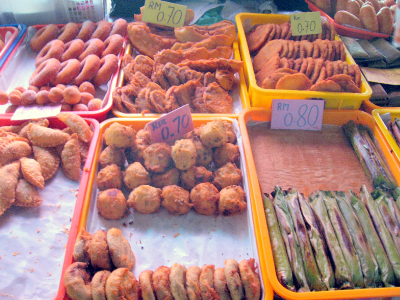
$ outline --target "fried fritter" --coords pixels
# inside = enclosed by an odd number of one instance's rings
[[[93,277],[91,283],[93,300],[106,300],[106,283],[108,278],[111,273],[110,271],[106,270],[102,270],[97,272],[96,272]]]
[[[212,148],[216,147],[220,147],[227,143],[228,138],[226,130],[223,122],[219,119],[216,119],[212,121],[207,123],[203,126],[200,129],[200,139],[203,144],[207,147]]]
[[[234,164],[238,163],[240,155],[238,145],[236,145],[229,143],[227,143],[222,146],[215,149],[214,148],[213,159],[214,163],[216,166],[218,168],[224,165],[229,162],[234,163]]]
[[[163,188],[161,195],[161,205],[168,210],[170,214],[175,215],[180,215],[188,213],[193,206],[190,202],[190,196],[188,191],[176,185],[171,185]]]
[[[220,191],[220,197],[218,203],[218,209],[219,213],[225,216],[229,216],[241,214],[245,210],[247,206],[245,194],[244,190],[239,186],[235,185],[231,185],[224,188]]]
[[[106,219],[115,220],[121,219],[124,216],[128,209],[127,206],[127,202],[125,197],[121,190],[113,188],[99,192],[96,205],[100,215]]]
[[[176,299],[186,300],[188,299],[186,289],[186,272],[187,270],[185,266],[181,264],[175,263],[171,266],[169,276],[171,292],[175,300]]]
[[[131,248],[129,241],[123,236],[121,230],[117,228],[110,228],[107,232],[106,238],[108,246],[109,252],[110,257],[113,264],[116,268],[125,268],[132,269],[135,265],[136,260]]]
[[[201,183],[197,185],[191,190],[190,195],[190,199],[193,204],[194,209],[200,214],[205,215],[214,215],[217,211],[217,205],[219,198],[219,193],[217,188],[212,184],[207,182],[205,183]]]
[[[172,147],[171,156],[174,162],[176,168],[183,171],[188,169],[196,164],[196,160],[197,154],[196,149],[192,140],[190,139],[181,139],[176,141],[174,145]]]
[[[196,266],[191,266],[187,269],[186,276],[186,287],[188,298],[190,300],[201,300],[201,294],[199,282],[199,278],[201,271],[200,267]]]
[[[119,148],[124,148],[131,147],[133,146],[135,142],[136,134],[135,130],[130,126],[126,126],[121,124],[117,122],[113,122],[109,127],[105,129],[104,134],[105,143],[109,146],[111,145],[116,147]]]
[[[99,171],[97,175],[97,188],[101,191],[113,188],[117,189],[121,189],[123,180],[121,169],[115,164],[110,164],[112,165],[108,165]]]
[[[218,189],[222,189],[228,186],[233,185],[239,185],[242,181],[242,173],[240,169],[234,164],[229,162],[214,172],[214,179],[212,182]]]
[[[90,261],[89,246],[93,236],[82,227],[79,232],[76,239],[74,246],[73,257],[75,261],[80,262],[90,263]]]
[[[107,147],[103,149],[99,156],[99,163],[102,168],[103,168],[108,165],[115,164],[119,167],[121,168],[124,166],[125,162],[125,157],[123,149],[118,148],[114,146],[107,146]]]
[[[109,250],[107,242],[107,233],[103,230],[99,230],[94,233],[92,238],[89,244],[88,252],[90,256],[91,265],[96,269],[112,270],[113,267],[111,259],[109,254]]]
[[[63,280],[66,290],[68,297],[72,300],[92,300],[91,277],[88,263],[78,262],[74,262],[67,268],[64,274]]]
[[[149,270],[145,270],[140,273],[139,278],[139,283],[141,291],[141,295],[143,299],[144,300],[156,300],[152,281],[152,277],[153,271]]]
[[[126,170],[125,170],[123,179],[125,185],[128,189],[132,190],[141,185],[150,184],[151,180],[150,175],[140,162],[135,162],[131,164],[130,164]]]
[[[259,276],[256,270],[254,257],[249,259],[240,261],[239,266],[240,275],[243,285],[245,293],[246,300],[256,300],[260,299],[261,295],[261,285]]]
[[[149,214],[153,213],[158,212],[161,204],[161,189],[156,188],[149,185],[141,185],[133,190],[129,195],[127,205],[140,213],[145,214]]]
[[[201,269],[201,271],[199,279],[199,284],[201,292],[201,296],[203,300],[208,299],[218,299],[219,297],[215,289],[214,288],[214,274],[215,266],[213,265],[204,265]]]
[[[145,167],[148,170],[155,173],[160,173],[164,172],[171,163],[172,159],[171,158],[171,146],[165,143],[155,143],[150,145],[145,149],[143,154]]]
[[[218,295],[220,300],[230,300],[232,299],[230,295],[229,290],[227,286],[226,279],[224,271],[224,268],[218,267],[216,267],[214,273],[214,287]]]
[[[205,168],[201,166],[197,167],[198,166],[194,166],[189,169],[185,171],[182,172],[181,177],[181,181],[182,187],[190,191],[192,189],[199,183],[210,182],[213,180],[213,173]]]
[[[106,294],[107,300],[119,300],[124,299],[135,300],[139,300],[139,293],[140,295],[139,287],[139,283],[136,278],[132,272],[130,272],[128,268],[118,268],[112,271],[107,280],[106,285]]]
[[[225,266],[224,270],[228,288],[230,292],[230,294],[233,300],[240,300],[244,298],[244,294],[243,285],[240,277],[239,264],[235,259],[229,259],[225,261]]]
[[[172,293],[171,293],[169,276],[170,272],[170,268],[165,266],[161,266],[155,269],[152,275],[153,284],[157,299],[173,299]]]

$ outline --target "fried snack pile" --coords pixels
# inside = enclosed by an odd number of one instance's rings
[[[340,92],[361,93],[361,72],[357,64],[347,64],[345,48],[342,41],[334,40],[335,31],[332,24],[323,22],[323,33],[318,35],[291,36],[291,25],[287,22],[282,24],[266,24],[257,26],[247,34],[247,38],[249,49],[253,56],[253,64],[257,85],[265,89],[304,90],[328,92]]]
[[[205,215],[213,215],[217,213],[226,216],[241,214],[247,207],[244,190],[241,186],[242,180],[242,172],[237,166],[239,159],[239,149],[236,144],[236,136],[230,123],[217,119],[198,128],[171,144],[163,143],[151,143],[149,131],[142,129],[137,132],[130,127],[122,125],[116,122],[110,125],[104,132],[105,147],[99,155],[99,165],[100,169],[97,175],[97,186],[100,191],[97,197],[97,209],[102,217],[115,220],[123,218],[130,208],[141,214],[149,214],[158,212],[162,206],[170,213],[176,215],[186,214],[193,208],[197,213]]]
[[[79,181],[81,170],[81,166],[86,160],[90,142],[93,134],[86,121],[76,114],[66,113],[61,113],[57,117],[69,127],[62,130],[50,128],[48,119],[31,120],[19,125],[4,126],[0,127],[0,176],[1,180],[0,185],[0,216],[13,205],[25,207],[32,207],[40,205],[43,201],[39,195],[37,188],[44,189],[46,181],[52,178],[60,165],[65,176],[73,181]]]

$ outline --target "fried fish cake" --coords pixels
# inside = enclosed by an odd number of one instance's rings
[[[126,170],[125,170],[123,179],[125,185],[128,189],[132,190],[141,185],[143,185],[150,184],[151,180],[150,175],[140,162],[135,162],[131,164],[130,164]]]
[[[152,172],[156,173],[160,173],[164,172],[171,163],[172,159],[171,160],[171,155],[172,147],[165,143],[155,143],[150,145],[144,150],[143,154],[144,162],[146,169]]]
[[[161,205],[167,209],[170,214],[175,215],[180,215],[188,213],[193,206],[190,202],[190,195],[188,191],[176,185],[171,185],[163,188],[161,195]]]
[[[197,213],[204,215],[214,215],[217,211],[217,205],[219,198],[219,193],[217,188],[212,184],[208,182],[204,183],[201,183],[197,185],[191,190],[190,195],[190,199],[193,206]]]
[[[161,189],[166,186],[173,185],[180,185],[180,181],[181,171],[176,168],[171,168],[166,171],[162,173],[156,173],[152,174],[151,179],[151,185],[157,188],[161,188]]]
[[[161,189],[156,188],[149,185],[141,185],[133,190],[129,195],[127,205],[140,213],[145,214],[149,214],[153,213],[158,212],[161,204]]]
[[[231,185],[222,189],[220,192],[220,197],[218,203],[218,209],[219,213],[225,216],[229,216],[241,214],[245,210],[247,206],[244,190],[239,186],[235,185]]]

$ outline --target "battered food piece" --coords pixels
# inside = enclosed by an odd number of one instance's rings
[[[173,296],[171,292],[170,285],[169,275],[170,273],[170,268],[165,266],[160,266],[153,272],[152,277],[154,289],[156,294],[157,300],[162,300],[173,299]]]
[[[79,139],[80,140],[84,142],[89,143],[91,140],[93,136],[93,132],[87,122],[80,116],[74,113],[66,112],[62,112],[57,115],[58,119],[65,123],[72,132],[77,134]],[[64,92],[65,94],[65,91],[69,89],[67,88]]]
[[[110,189],[99,192],[97,199],[97,208],[101,216],[107,219],[114,220],[118,220],[122,218],[128,210],[127,206],[127,202],[125,197],[121,190],[115,189]]]
[[[121,168],[124,166],[125,162],[125,157],[123,149],[118,148],[114,146],[108,146],[100,153],[99,158],[99,163],[102,168],[103,168],[108,165],[115,164],[119,167]]]
[[[89,270],[89,266],[87,263],[79,262],[74,262],[67,268],[64,274],[63,280],[68,297],[72,300],[92,300],[91,276]]]
[[[132,147],[135,143],[136,135],[136,131],[130,126],[126,126],[121,124],[117,122],[113,122],[104,132],[104,137],[106,144],[110,146],[110,145],[114,146],[118,148],[123,148]]]
[[[54,24],[48,24],[37,31],[30,41],[30,46],[33,51],[40,51],[46,44],[52,40],[56,39],[58,35],[58,27]]]
[[[172,147],[165,143],[155,143],[150,145],[144,150],[143,154],[144,162],[146,169],[152,172],[157,173],[161,173],[165,171],[167,167],[171,164],[171,155]]]
[[[176,263],[174,263],[171,267],[169,276],[171,292],[174,298],[175,299],[186,300],[188,299],[186,289],[186,274],[187,268],[183,265]]]
[[[222,189],[220,192],[220,196],[218,204],[218,209],[219,213],[225,216],[229,216],[241,214],[245,210],[247,206],[244,190],[239,186],[235,185],[231,185]]]
[[[153,213],[158,212],[161,204],[161,189],[156,188],[149,185],[141,185],[133,190],[130,194],[128,198],[127,205],[140,213],[145,214],[149,214]]]
[[[235,144],[237,139],[236,138],[236,134],[232,126],[232,123],[225,120],[223,120],[224,125],[227,133],[228,139],[228,143],[230,143]]]
[[[11,162],[15,160],[18,160],[23,157],[30,156],[32,151],[32,150],[31,146],[26,142],[28,141],[17,140],[13,140],[15,141],[11,141],[8,145],[2,145],[2,147],[0,150],[0,165],[4,165]]]
[[[200,214],[205,215],[214,215],[217,211],[217,205],[219,198],[219,193],[217,188],[212,184],[207,182],[205,183],[201,183],[197,185],[191,190],[190,195],[190,199],[193,204],[194,209]]]
[[[32,145],[36,145],[42,147],[53,147],[64,144],[69,140],[70,136],[69,134],[65,133],[60,130],[44,127],[34,123],[30,123],[29,126],[27,133],[29,140],[32,144]]]
[[[233,113],[233,100],[229,93],[224,89],[216,82],[211,82],[213,83],[208,84],[204,92],[203,96],[205,105],[208,110],[212,113],[217,113],[228,114]]]
[[[71,135],[70,140],[66,142],[63,149],[61,154],[62,170],[65,176],[70,179],[75,181],[79,181],[81,172],[81,164],[80,149],[79,144],[78,137],[76,133]]]
[[[212,182],[218,189],[222,189],[228,186],[233,185],[239,185],[242,181],[242,174],[241,170],[234,164],[229,162],[214,172],[214,179]]]
[[[212,157],[213,153],[211,148],[207,147],[200,141],[199,137],[195,135],[191,137],[191,138],[196,149],[196,165],[199,166],[207,167],[211,164],[212,160]]]
[[[149,270],[144,270],[139,276],[139,284],[141,291],[141,296],[143,300],[156,300],[152,281],[152,277],[153,271]]]
[[[131,249],[129,242],[124,237],[120,229],[114,228],[110,228],[107,232],[107,241],[109,252],[112,262],[116,268],[125,268],[132,269],[135,265],[135,256]]]
[[[201,271],[200,267],[196,266],[192,266],[187,269],[186,276],[186,287],[188,298],[190,300],[201,300],[201,294],[199,282],[199,278]]]
[[[144,129],[140,129],[137,133],[136,135],[135,144],[134,146],[125,150],[128,162],[128,163],[132,163],[136,161],[138,161],[144,164],[143,152],[151,143],[151,139],[149,131],[148,131]]]
[[[128,268],[118,268],[113,271],[109,276],[106,283],[106,296],[107,300],[119,300],[123,299],[130,300],[139,300],[139,293],[140,295],[139,287],[139,283],[136,278],[132,272],[130,272]]]
[[[15,206],[28,207],[32,207],[39,206],[43,201],[35,187],[24,179],[20,179],[16,187],[15,196],[15,202],[12,204]]]
[[[260,279],[255,267],[255,261],[253,257],[249,259],[240,261],[239,266],[240,275],[243,285],[245,291],[245,295],[247,300],[256,300],[260,299],[261,295],[261,286]]]
[[[204,265],[201,269],[201,271],[199,279],[199,284],[201,292],[201,296],[202,300],[218,299],[219,297],[215,289],[214,288],[214,279],[213,281],[214,276],[215,266],[213,265]]]
[[[228,288],[230,292],[230,294],[233,300],[240,300],[244,298],[244,294],[243,285],[240,277],[239,264],[235,259],[229,259],[225,261],[225,266],[224,270]]]
[[[238,163],[240,155],[239,149],[238,145],[236,145],[229,143],[227,143],[222,146],[215,149],[214,150],[213,156],[213,160],[217,168],[218,168],[224,165],[229,162],[234,163]]]
[[[200,139],[203,144],[207,147],[212,148],[216,147],[220,147],[227,143],[228,138],[226,130],[224,124],[221,119],[214,119],[213,121],[209,122],[200,128]]]
[[[210,182],[212,181],[214,177],[212,172],[201,166],[200,167],[194,166],[189,169],[181,173],[181,186],[189,191],[194,188],[197,184],[206,182]]]
[[[190,139],[181,139],[176,141],[172,148],[171,156],[175,164],[175,167],[182,171],[187,170],[196,164],[196,160],[197,154],[196,149],[192,140]]]
[[[161,189],[166,186],[173,185],[178,185],[179,187],[181,174],[180,171],[176,168],[172,168],[162,173],[158,173],[152,174],[151,179],[151,185],[157,188]]]
[[[180,215],[188,213],[193,206],[190,202],[190,195],[188,191],[176,185],[171,185],[163,188],[161,195],[161,205],[168,210],[170,214],[175,215]]]
[[[41,173],[41,168],[39,163],[35,160],[31,158],[26,157],[22,157],[21,159],[20,157],[21,168],[21,172],[25,180],[35,186],[41,189],[45,188],[44,187],[44,179]]]
[[[124,178],[123,178],[125,186],[129,189],[132,190],[141,185],[146,185],[150,184],[151,180],[150,175],[140,162],[135,162],[131,164],[130,164],[124,173]]]
[[[79,232],[74,245],[73,257],[75,261],[79,262],[90,263],[90,261],[89,246],[93,236],[82,227]]]
[[[103,270],[96,272],[92,279],[91,283],[92,287],[92,294],[93,300],[107,300],[106,295],[106,282],[111,272],[107,270]]]
[[[101,191],[114,188],[115,189],[121,189],[122,187],[122,182],[123,182],[121,169],[115,164],[110,164],[112,165],[108,165],[99,171],[97,175],[97,188]]]
[[[103,230],[99,230],[94,233],[92,238],[90,242],[88,251],[90,256],[91,265],[96,269],[112,270],[113,268],[112,262],[109,253],[109,249],[107,241],[107,233]]]
[[[230,300],[232,299],[230,295],[229,290],[227,286],[224,268],[218,267],[219,268],[215,268],[214,275],[214,287],[217,292],[218,295],[220,300]]]

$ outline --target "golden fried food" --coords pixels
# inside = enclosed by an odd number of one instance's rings
[[[91,265],[96,269],[113,270],[113,265],[110,257],[109,248],[107,241],[107,233],[103,230],[99,230],[94,233],[90,242],[88,252],[90,257]]]
[[[0,165],[4,165],[15,160],[17,160],[23,157],[30,156],[32,149],[30,145],[25,141],[19,140],[13,140],[8,143],[8,141],[6,145],[2,144],[0,150]]]
[[[196,266],[191,266],[187,269],[186,276],[186,289],[188,297],[189,300],[201,300],[201,294],[199,282],[199,279],[201,271],[200,267]]]
[[[199,284],[201,292],[201,296],[203,300],[206,299],[217,299],[219,298],[217,293],[215,289],[214,288],[214,274],[215,266],[213,265],[204,265],[201,269],[201,271],[199,279]]]
[[[139,278],[139,284],[141,291],[141,296],[143,300],[156,300],[152,281],[152,277],[153,271],[149,270],[145,270],[140,273]]]
[[[140,161],[143,165],[144,162],[143,155],[145,148],[151,144],[151,139],[149,130],[141,129],[137,132],[136,137],[135,144],[133,147],[125,149],[126,158],[127,156],[128,163],[132,163],[136,161]]]
[[[121,124],[117,122],[113,122],[109,127],[105,129],[104,134],[105,143],[109,146],[111,145],[116,147],[119,148],[124,148],[131,147],[133,146],[135,142],[136,134],[135,130],[130,126],[126,126]]]
[[[218,168],[224,165],[229,162],[234,163],[238,163],[240,155],[238,145],[236,145],[229,143],[227,143],[222,146],[215,149],[214,150],[213,156],[213,160],[217,168]]]
[[[129,243],[122,234],[121,230],[117,228],[110,228],[107,232],[107,242],[109,250],[109,254],[111,258],[112,262],[116,268],[125,268],[132,269],[135,265],[135,256],[133,252]]]
[[[207,49],[214,49],[218,47],[229,47],[231,48],[233,42],[231,37],[228,36],[223,34],[219,34],[221,35],[210,36],[198,42],[182,42],[184,43],[177,42],[170,48],[173,50],[186,49],[194,47],[203,47]]]
[[[34,123],[30,123],[29,126],[27,133],[28,138],[32,144],[32,145],[36,145],[42,147],[53,147],[64,144],[70,139],[70,135],[61,131],[61,130],[44,127]]]
[[[12,204],[16,206],[27,207],[32,207],[39,206],[43,201],[38,192],[34,186],[24,179],[20,179],[16,187],[15,196],[15,202]]]
[[[201,167],[194,166],[189,169],[181,173],[181,183],[182,187],[190,191],[192,189],[199,183],[210,182],[213,180],[213,173],[205,168],[206,167],[199,166]]]
[[[161,189],[156,188],[149,185],[141,185],[133,190],[129,195],[127,205],[140,213],[145,214],[149,214],[153,213],[158,212],[161,204]]]
[[[167,209],[170,214],[175,215],[180,215],[188,213],[193,206],[190,202],[189,192],[186,190],[176,185],[169,185],[171,186],[166,186],[162,189],[161,198],[161,205]]]
[[[179,67],[184,67],[186,66],[193,70],[201,72],[214,72],[218,69],[228,69],[235,73],[240,71],[243,65],[243,61],[232,59],[218,58],[213,59],[205,60],[202,59],[194,61],[186,60],[178,64]]]
[[[103,168],[108,165],[115,164],[119,167],[121,168],[124,166],[125,162],[125,157],[123,149],[118,148],[114,146],[108,146],[100,153],[99,158],[99,163],[102,168]]]
[[[97,175],[97,188],[101,191],[114,188],[117,189],[121,189],[122,187],[123,179],[121,169],[115,164],[110,164],[112,165],[108,165],[99,171]]]
[[[240,300],[244,298],[244,294],[243,285],[240,277],[239,264],[235,259],[229,259],[225,261],[225,266],[224,270],[228,288],[230,292],[230,294],[233,300]]]
[[[73,253],[73,257],[75,261],[80,262],[90,263],[90,261],[89,246],[93,236],[82,227],[80,229],[75,242],[74,247]]]
[[[141,185],[143,185],[150,184],[151,180],[150,175],[140,162],[135,162],[131,164],[130,164],[126,170],[125,170],[123,179],[125,185],[128,189],[132,190]]]
[[[171,156],[174,162],[176,168],[183,171],[188,169],[196,164],[196,158],[197,156],[196,149],[192,140],[190,139],[181,139],[176,141],[174,145],[172,147]]]
[[[266,62],[270,60],[270,58],[271,58],[277,55],[280,56],[280,54],[283,48],[283,44],[278,40],[273,40],[268,42],[260,49],[260,50],[254,58],[253,61],[254,70],[256,73],[260,71],[264,66]]]
[[[176,263],[174,263],[171,267],[169,276],[171,292],[175,300],[176,299],[180,299],[184,300],[184,299],[188,300],[186,289],[186,273],[187,269],[184,265]]]
[[[204,102],[207,109],[212,113],[220,113],[225,114],[233,113],[233,100],[229,93],[224,89],[216,82],[211,82],[213,83],[208,84],[203,94]]]
[[[218,210],[221,215],[228,216],[236,215],[240,214],[245,210],[247,206],[245,194],[244,190],[239,186],[235,185],[231,185],[224,188],[220,191],[220,197],[218,203]]]
[[[228,91],[233,89],[235,85],[235,72],[234,74],[231,70],[221,69],[217,69],[215,75],[215,79],[218,84],[225,90]]]
[[[216,267],[214,273],[214,287],[218,295],[220,300],[229,300],[233,299],[230,296],[229,290],[227,286],[226,279],[224,271],[224,268],[218,267]]]
[[[275,88],[277,89],[292,90],[307,90],[312,86],[312,82],[310,80],[305,74],[301,73],[297,73],[293,74],[289,74],[285,76],[278,80],[278,81]]]
[[[248,300],[255,300],[260,299],[261,295],[261,285],[259,276],[256,270],[254,257],[249,259],[240,261],[239,266],[240,275],[244,289],[246,298]]]
[[[75,181],[79,181],[80,177],[81,169],[81,161],[79,144],[78,137],[76,133],[71,135],[70,140],[66,142],[62,151],[61,156],[62,170],[65,176],[70,179]]]
[[[61,161],[60,157],[57,154],[54,148],[45,148],[33,145],[32,147],[34,159],[40,164],[41,168],[41,173],[45,181],[53,177],[56,172],[57,171]]]
[[[139,293],[140,295],[139,287],[139,283],[136,278],[132,272],[130,272],[128,268],[118,268],[112,271],[107,280],[106,285],[106,294],[107,300],[119,300],[124,299],[135,300],[139,300]]]
[[[223,120],[223,121],[226,131],[228,138],[228,143],[236,144],[236,134],[233,128],[232,123],[225,120]]]
[[[213,153],[211,148],[207,147],[202,143],[197,135],[196,135],[192,137],[191,138],[196,149],[196,155],[197,153],[196,160],[196,165],[199,166],[207,167],[211,164],[212,160],[212,157]]]
[[[161,189],[166,186],[173,185],[179,185],[180,183],[180,178],[181,174],[179,170],[176,168],[172,168],[162,173],[156,173],[152,174],[151,179],[151,185],[157,188]]]
[[[153,271],[152,278],[153,284],[157,299],[173,299],[172,293],[171,293],[169,276],[170,272],[170,268],[165,266],[160,266]]]
[[[92,300],[91,277],[88,263],[79,262],[75,262],[68,266],[64,274],[63,280],[68,297],[72,300]]]
[[[212,121],[207,123],[203,126],[200,129],[200,139],[203,144],[207,147],[212,148],[216,147],[220,147],[227,143],[228,138],[226,130],[224,124],[221,119],[215,119]]]
[[[26,139],[28,139],[28,131],[30,130],[30,126],[27,126],[32,123],[45,127],[48,127],[49,125],[49,120],[46,118],[42,118],[40,119],[36,119],[25,122],[21,125],[21,128],[18,134],[22,137]]]
[[[93,136],[93,132],[87,122],[80,116],[74,113],[68,112],[62,112],[57,115],[57,116],[61,121],[67,125],[69,129],[71,129],[73,133],[77,133],[79,139],[87,143],[90,142]]]
[[[219,198],[219,193],[217,188],[212,184],[207,182],[205,183],[201,183],[197,185],[191,190],[190,195],[190,199],[193,204],[194,209],[200,214],[205,215],[214,215],[217,211],[217,205]]]
[[[334,92],[342,92],[342,89],[340,85],[335,82],[334,81],[325,79],[316,83],[309,88],[310,91],[315,91]]]
[[[150,145],[144,150],[143,154],[144,162],[146,169],[152,172],[157,173],[161,173],[165,171],[172,161],[171,157],[171,153],[172,149],[171,146],[165,143],[155,143]]]
[[[214,179],[212,182],[218,189],[222,189],[228,186],[233,185],[239,185],[242,181],[242,174],[241,170],[234,164],[232,163],[228,163],[218,169],[214,172]]]
[[[21,167],[21,172],[25,180],[27,181],[33,185],[41,189],[45,188],[44,187],[44,179],[41,172],[41,167],[39,163],[35,160],[31,158],[23,157],[20,159]]]
[[[110,271],[106,270],[102,270],[97,272],[96,272],[93,277],[91,283],[93,300],[106,300],[106,283],[108,278],[111,273]]]
[[[103,217],[107,219],[114,220],[118,220],[124,217],[128,210],[126,198],[125,197],[121,190],[115,189],[109,189],[99,192],[97,199],[97,203],[96,203],[99,214]]]

